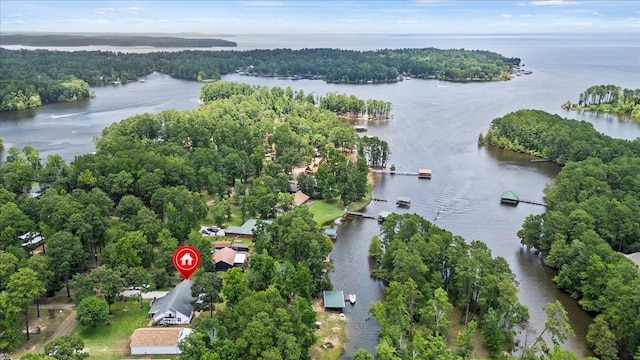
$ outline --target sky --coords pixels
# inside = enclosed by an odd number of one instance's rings
[[[562,32],[575,33],[600,32],[640,32],[640,0],[478,0],[474,1],[448,0],[344,1],[323,0],[295,1],[280,0],[246,1],[48,1],[0,0],[0,33],[13,32],[162,33],[168,34],[195,33],[206,35],[261,34],[419,34],[442,33],[538,33]]]

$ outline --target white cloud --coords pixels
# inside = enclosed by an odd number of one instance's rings
[[[534,1],[530,2],[531,5],[538,6],[545,6],[552,5],[550,6],[567,5],[577,5],[581,3],[576,1],[558,0],[540,0],[538,1]]]
[[[501,14],[501,17],[504,18],[509,18],[512,16],[509,14]]]
[[[134,13],[138,13],[143,9],[139,7],[133,7],[117,8],[109,7],[107,8],[97,8],[93,10],[94,13],[99,14],[104,14],[110,12],[117,12]]]
[[[523,18],[531,18],[534,16],[530,14],[521,14],[520,17]]]

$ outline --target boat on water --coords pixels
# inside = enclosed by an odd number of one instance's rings
[[[355,304],[356,300],[356,295],[354,294],[350,294],[349,297],[349,301],[351,304]]]
[[[367,127],[365,126],[359,125],[355,125],[354,128],[357,132],[365,132],[367,131]]]

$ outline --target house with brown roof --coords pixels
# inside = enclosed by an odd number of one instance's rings
[[[308,202],[310,198],[309,196],[298,190],[294,195],[294,202],[295,206],[299,206]]]
[[[233,249],[229,247],[225,247],[216,251],[213,256],[214,263],[217,271],[226,271],[234,266],[234,262],[237,252]]]
[[[181,354],[178,344],[194,330],[187,328],[165,327],[154,327],[152,328],[139,328],[134,331],[130,338],[130,345],[131,355],[164,355]]]

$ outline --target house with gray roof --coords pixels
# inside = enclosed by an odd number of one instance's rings
[[[159,298],[154,301],[149,312],[150,317],[153,319],[153,325],[162,324],[189,324],[193,317],[194,309],[194,299],[191,294],[191,287],[193,282],[190,280],[184,280],[164,296]]]

